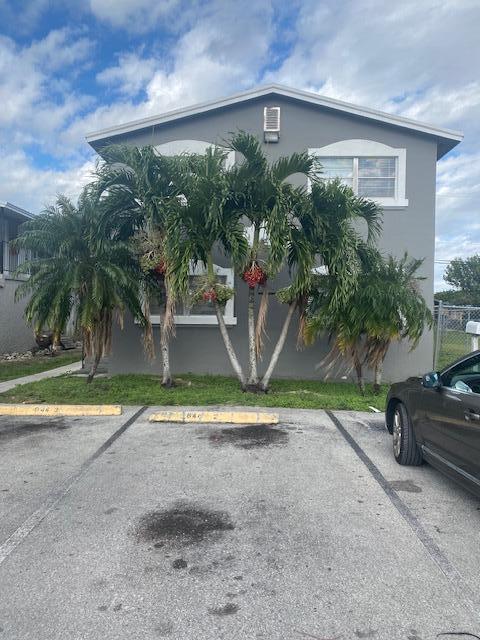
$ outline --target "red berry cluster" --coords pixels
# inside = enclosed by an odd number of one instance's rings
[[[217,295],[214,289],[204,291],[202,295],[203,300],[207,302],[215,302],[217,299]]]
[[[267,280],[267,275],[263,269],[257,264],[253,263],[242,275],[243,280],[248,284],[249,288],[253,288],[257,285],[264,285]]]
[[[164,274],[165,274],[166,269],[166,265],[164,261],[162,259],[153,269],[155,273],[163,275]]]

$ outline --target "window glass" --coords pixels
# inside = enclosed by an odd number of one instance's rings
[[[376,197],[395,198],[395,178],[359,178],[358,183],[358,195],[360,196],[374,198]]]
[[[213,305],[208,302],[198,302],[194,304],[188,298],[178,305],[178,309],[177,313],[180,315],[215,315],[215,311]],[[189,296],[193,296],[197,290],[197,288],[201,286],[205,279],[205,277],[203,276],[194,275],[189,277]],[[222,284],[226,284],[227,278],[224,276],[217,275],[216,280]]]
[[[359,171],[359,177],[371,178],[380,177],[395,177],[395,158],[385,157],[380,158],[368,157],[361,157],[358,159]]]
[[[195,293],[197,289],[204,282],[204,276],[192,275],[189,278],[189,295],[185,298],[187,299],[177,302],[175,311],[176,315],[204,315],[208,316],[215,315],[215,311],[211,303],[205,302],[206,303],[200,302],[193,304],[191,299]],[[164,307],[159,300],[154,298],[150,303],[150,313],[153,315],[159,315],[164,312]],[[217,281],[222,284],[227,284],[227,277],[224,275],[217,275]]]
[[[340,178],[342,183],[351,188],[353,187],[353,158],[333,157],[325,157],[320,159],[322,167],[321,173],[321,177],[327,180],[332,180],[336,178]]]
[[[468,360],[454,367],[444,374],[442,374],[442,381],[443,385],[455,389],[466,392],[480,393],[480,355],[476,355]]]
[[[322,166],[321,177],[329,181],[339,177],[342,183],[352,188],[357,195],[372,198],[396,198],[397,162],[396,157],[335,157],[319,157]]]
[[[164,304],[161,304],[160,300],[155,296],[156,297],[151,298],[150,301],[150,314],[153,315],[160,315],[165,311]]]
[[[384,157],[386,158],[363,157],[358,158],[358,195],[366,197],[395,197],[396,162],[394,158]]]

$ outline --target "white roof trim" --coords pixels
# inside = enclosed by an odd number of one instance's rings
[[[35,216],[31,213],[22,208],[12,204],[8,202],[7,201],[3,202],[0,201],[0,208],[8,209],[9,210],[20,215],[22,215],[30,219],[34,217]]]
[[[101,130],[87,135],[86,140],[90,143],[110,137],[127,133],[141,129],[162,124],[228,106],[248,100],[262,97],[274,93],[281,96],[297,99],[316,105],[367,118],[442,138],[460,142],[463,138],[463,133],[447,129],[440,128],[421,122],[369,108],[357,106],[352,104],[305,91],[291,88],[277,84],[271,84],[251,90],[238,93],[228,97],[202,103],[188,107],[175,110],[156,116],[141,119]]]

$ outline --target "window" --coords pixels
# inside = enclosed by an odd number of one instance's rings
[[[322,157],[320,161],[322,165],[322,177],[327,180],[332,180],[339,178],[343,184],[353,189],[353,180],[354,158],[329,157]]]
[[[12,241],[16,239],[19,235],[21,222],[7,218],[2,218],[0,221],[0,274],[10,279],[16,279],[21,280],[27,277],[27,273],[16,273],[24,262],[30,259],[30,253],[22,249],[18,249],[12,245]]]
[[[192,303],[188,295],[185,300],[178,302],[176,306],[175,323],[178,325],[217,325],[218,323],[214,309],[212,305],[208,303]],[[233,269],[225,268],[215,265],[213,266],[219,282],[233,288],[234,286],[234,274]],[[196,288],[196,280],[203,277],[207,271],[200,265],[195,266],[191,265],[190,285],[190,289],[192,296]],[[225,322],[227,326],[233,326],[237,324],[237,320],[234,314],[234,297],[226,303],[224,311]],[[160,320],[160,304],[151,302],[151,318],[152,324],[159,324]]]
[[[310,149],[309,152],[315,155],[322,165],[321,177],[327,180],[340,179],[342,183],[352,188],[357,195],[376,200],[381,205],[385,207],[404,207],[408,205],[405,195],[406,150],[394,148],[377,142],[365,140],[346,140],[318,149]]]
[[[480,393],[480,355],[476,355],[453,367],[441,376],[443,385],[466,393]]]
[[[358,164],[358,178],[357,193],[362,196],[369,197],[375,197],[394,198],[396,185],[396,157],[361,157],[355,159]]]

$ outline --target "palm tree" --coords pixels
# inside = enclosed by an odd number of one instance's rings
[[[127,308],[141,323],[145,321],[140,305],[138,284],[140,271],[130,245],[116,238],[115,221],[105,222],[105,217],[101,215],[102,204],[95,189],[88,187],[83,190],[76,207],[66,196],[59,196],[55,205],[50,206],[41,214],[23,225],[22,232],[16,241],[17,246],[31,252],[33,258],[25,265],[31,276],[16,289],[16,299],[30,295],[25,311],[27,321],[32,323],[37,333],[47,326],[53,331],[55,344],[59,341],[72,313],[83,336],[85,353],[91,360],[91,368],[86,382],[91,382],[96,372],[101,358],[110,352],[113,317],[117,314],[121,324],[123,313]]]
[[[155,354],[150,316],[150,301],[156,297],[161,304],[160,325],[160,348],[162,360],[162,385],[169,388],[173,384],[170,367],[169,347],[170,339],[174,331],[174,312],[175,300],[170,284],[170,268],[165,250],[168,205],[171,200],[179,197],[182,193],[186,158],[161,156],[150,146],[140,148],[123,145],[113,145],[102,150],[103,161],[97,166],[98,188],[104,199],[104,210],[107,218],[114,216],[122,239],[134,237],[144,275],[143,280],[143,312],[147,320],[144,335],[145,350],[152,359]]]
[[[358,252],[361,269],[356,286],[345,299],[334,305],[329,307],[330,297],[328,284],[323,287],[323,298],[310,319],[309,330],[311,335],[321,329],[327,330],[334,339],[334,348],[343,357],[349,361],[355,370],[358,386],[363,395],[365,391],[363,370],[364,364],[374,369],[374,392],[380,392],[382,368],[387,351],[392,341],[404,339],[409,340],[412,349],[416,347],[425,327],[431,327],[432,321],[431,313],[424,299],[420,293],[418,285],[422,278],[415,275],[423,260],[410,259],[406,254],[400,260],[389,256],[385,259],[375,248],[359,245]]]
[[[374,393],[380,392],[383,363],[389,347],[392,341],[409,340],[412,350],[416,347],[426,327],[432,328],[432,315],[419,289],[419,283],[426,278],[416,275],[423,260],[409,258],[406,252],[400,260],[391,256],[384,258],[377,252],[373,257],[362,275],[362,285],[358,301],[364,314],[366,364],[374,370]]]
[[[209,148],[204,156],[189,156],[188,178],[183,186],[182,197],[170,202],[168,219],[169,223],[166,236],[166,254],[172,266],[171,285],[177,295],[184,296],[189,293],[189,275],[192,264],[202,264],[206,273],[193,295],[194,300],[208,301],[214,307],[220,331],[233,369],[243,390],[246,385],[246,379],[227,330],[223,313],[225,305],[235,292],[229,287],[219,282],[214,271],[213,252],[223,249],[235,266],[244,263],[248,248],[240,213],[237,209],[230,190],[225,168],[226,154],[218,149]]]
[[[366,240],[369,245],[375,241],[380,230],[380,209],[371,201],[355,196],[351,190],[338,181],[326,182],[318,180],[313,182],[310,194],[297,194],[297,202],[289,217],[289,233],[287,245],[287,262],[291,280],[290,285],[278,293],[279,300],[289,305],[287,314],[269,364],[261,382],[261,387],[266,391],[284,345],[295,309],[300,313],[298,344],[311,341],[313,335],[321,326],[322,318],[317,317],[317,326],[311,319],[308,331],[306,323],[307,308],[312,309],[312,299],[319,301],[319,291],[323,291],[322,305],[328,300],[325,310],[331,313],[347,298],[356,286],[360,271],[358,251],[363,242],[358,230],[359,222],[364,222],[366,229]],[[319,259],[328,273],[328,278],[315,275],[315,264]],[[328,296],[322,286],[328,281]]]
[[[249,370],[247,382],[247,389],[254,391],[264,390],[259,381],[257,361],[262,349],[262,335],[266,327],[268,295],[268,280],[274,277],[285,263],[286,254],[290,230],[289,219],[302,190],[293,186],[288,180],[296,173],[313,178],[316,161],[307,152],[295,153],[288,157],[282,157],[270,165],[257,138],[244,132],[239,132],[231,139],[230,148],[242,155],[244,160],[233,167],[229,172],[228,177],[233,201],[238,212],[247,219],[252,230],[250,248],[245,263],[242,267],[242,277],[249,287],[248,296],[248,314]],[[258,285],[264,289],[257,319],[255,315],[255,289]]]

